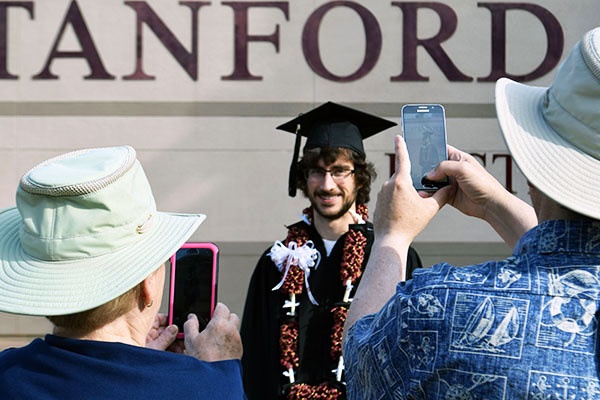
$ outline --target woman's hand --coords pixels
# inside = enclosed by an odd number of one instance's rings
[[[203,331],[199,333],[199,322],[196,315],[192,314],[188,315],[188,319],[184,324],[185,340],[185,353],[204,361],[217,361],[235,359],[241,359],[243,351],[241,339],[239,332],[240,320],[238,316],[230,311],[224,304],[218,303],[214,310],[212,318]]]
[[[183,344],[175,341],[178,330],[176,325],[167,326],[168,320],[167,315],[158,313],[156,316],[153,324],[146,338],[146,347],[158,350],[167,350],[178,353],[183,353]]]

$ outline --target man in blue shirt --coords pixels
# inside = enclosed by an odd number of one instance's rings
[[[503,78],[496,84],[496,105],[498,117],[508,149],[528,181],[533,208],[509,193],[469,155],[449,146],[449,158],[427,175],[429,179],[454,178],[456,184],[442,189],[430,196],[416,192],[411,184],[410,165],[404,142],[396,137],[396,174],[385,183],[378,197],[375,218],[376,238],[368,265],[349,312],[345,327],[344,351],[349,399],[600,399],[598,317],[600,293],[600,145],[600,27],[585,35],[562,64],[550,88],[529,87]],[[467,214],[487,221],[515,251],[507,260],[457,267],[445,263],[414,272],[412,280],[403,283],[406,248],[446,202]]]

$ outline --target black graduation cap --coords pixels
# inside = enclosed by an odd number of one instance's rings
[[[321,147],[336,147],[349,148],[364,156],[365,154],[362,141],[367,138],[393,126],[397,125],[396,123],[364,112],[331,102],[327,102],[277,127],[279,129],[296,134],[294,152],[289,174],[289,196],[294,197],[296,193],[296,175],[300,144],[302,135],[307,138],[304,150]]]

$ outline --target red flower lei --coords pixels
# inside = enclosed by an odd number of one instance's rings
[[[293,386],[287,396],[288,400],[302,399],[311,400],[334,400],[340,398],[342,392],[338,389],[334,387],[329,387],[326,382],[315,386],[300,383]]]
[[[333,360],[338,359],[337,381],[341,380],[341,375],[343,367],[342,350],[342,340],[343,328],[349,305],[348,296],[353,284],[361,277],[364,258],[364,250],[367,242],[366,238],[361,232],[350,230],[346,235],[340,273],[341,284],[346,287],[346,294],[341,304],[332,309],[334,322],[331,333],[331,347],[330,354]],[[294,320],[290,322],[282,322],[280,337],[280,362],[292,384],[287,396],[288,400],[310,399],[337,400],[344,394],[339,389],[327,382],[316,385],[295,382],[293,371],[300,365],[297,353],[298,343],[298,323]],[[280,290],[292,296],[303,292],[304,282],[304,272],[299,268],[290,268],[287,276]],[[303,228],[293,227],[289,229],[287,237],[284,243],[286,247],[292,241],[296,242],[299,248],[309,240],[308,234]],[[366,205],[357,205],[357,212],[366,222],[368,218],[368,210]],[[312,222],[312,208],[309,207],[302,212]],[[291,297],[294,302],[295,297]]]

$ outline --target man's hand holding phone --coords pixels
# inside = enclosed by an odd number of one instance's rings
[[[408,248],[412,241],[425,227],[452,195],[454,186],[445,186],[434,193],[419,191],[414,187],[411,177],[411,166],[405,142],[401,136],[395,136],[395,172],[383,185],[378,195],[374,219],[375,239],[369,260],[346,319],[345,332],[357,321],[364,316],[379,311],[394,293],[397,283],[405,280]]]
[[[374,222],[376,240],[383,239],[387,241],[394,241],[396,245],[400,244],[406,248],[424,228],[450,197],[454,189],[450,186],[445,187],[432,194],[417,191],[413,186],[410,173],[411,167],[405,142],[401,136],[395,137],[396,171],[384,184],[378,196]]]
[[[190,314],[187,321],[184,324],[184,333],[185,353],[201,360],[210,362],[234,359],[241,359],[243,352],[241,338],[239,333],[240,319],[235,313],[231,313],[227,306],[219,302],[214,310],[212,318],[204,330],[200,332],[198,319],[194,314]]]
[[[434,180],[443,177],[452,177],[456,186],[455,192],[448,201],[454,207],[464,214],[482,219],[491,225],[502,238],[512,247],[522,235],[537,224],[537,217],[533,208],[506,190],[473,156],[448,145],[449,160],[441,162],[438,167],[429,173],[428,178]]]
[[[490,174],[485,169],[474,157],[451,146],[448,146],[449,161],[444,161],[435,169],[429,172],[428,178],[433,179],[438,179],[441,177],[451,176],[458,186],[455,194],[449,201],[450,204],[466,215],[480,218],[485,220],[487,212],[493,207],[493,203],[498,201],[508,194],[503,186]]]

